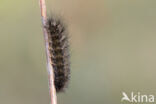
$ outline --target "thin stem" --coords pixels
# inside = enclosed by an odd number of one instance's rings
[[[46,48],[46,52],[47,64],[48,77],[49,81],[49,90],[50,96],[51,104],[57,104],[57,100],[55,87],[54,82],[54,70],[52,66],[52,62],[50,58],[49,45],[48,39],[48,35],[47,31],[44,27],[46,26],[47,16],[46,11],[46,7],[45,0],[40,0],[40,5],[41,13],[42,21],[44,36],[45,44]]]

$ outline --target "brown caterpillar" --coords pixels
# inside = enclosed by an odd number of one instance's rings
[[[52,65],[54,69],[54,76],[55,76],[54,80],[56,91],[57,92],[63,91],[66,86],[69,79],[70,70],[69,55],[69,48],[68,35],[66,29],[64,25],[60,19],[56,19],[52,17],[48,18],[46,23],[46,27],[45,27],[48,33],[49,43],[49,50],[51,55]]]

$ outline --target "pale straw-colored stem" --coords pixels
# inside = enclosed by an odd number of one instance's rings
[[[47,16],[45,0],[39,0],[41,12],[42,21],[43,27],[44,36],[45,44],[46,48],[45,46],[46,51],[47,65],[48,76],[49,82],[49,90],[50,96],[51,104],[57,104],[57,100],[55,87],[54,82],[54,70],[52,66],[52,61],[51,61],[49,48],[48,35],[47,31],[44,27],[46,26]]]

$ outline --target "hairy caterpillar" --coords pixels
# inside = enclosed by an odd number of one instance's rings
[[[51,17],[47,19],[46,25],[45,29],[46,28],[48,34],[49,44],[49,49],[51,56],[50,56],[52,61],[52,65],[54,70],[54,82],[56,90],[56,92],[58,92],[63,91],[66,86],[69,79],[70,70],[69,57],[69,51],[68,47],[69,47],[68,39],[68,35],[66,29],[64,25],[60,19],[57,19],[53,17]]]

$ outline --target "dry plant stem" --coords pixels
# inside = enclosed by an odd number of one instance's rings
[[[47,17],[46,12],[46,7],[45,0],[40,0],[40,2],[41,14],[43,27],[44,37],[46,49],[47,66],[48,75],[49,83],[49,90],[51,102],[51,104],[57,104],[56,92],[54,82],[54,70],[52,66],[52,63],[50,57],[49,47],[48,36],[47,30],[44,28],[46,24],[47,19],[46,15]]]

